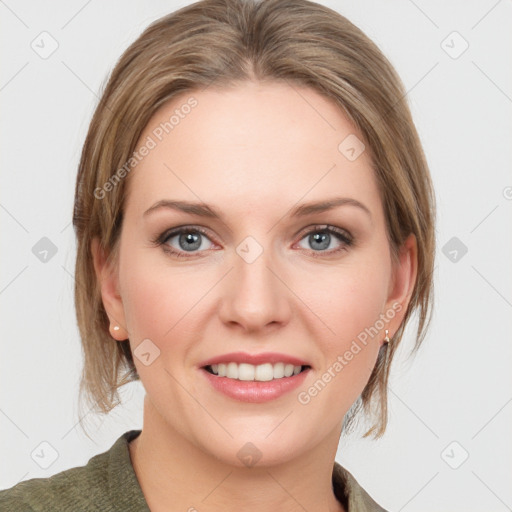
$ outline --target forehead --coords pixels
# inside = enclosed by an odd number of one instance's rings
[[[255,208],[277,203],[291,206],[301,199],[311,201],[337,195],[347,195],[368,203],[380,202],[368,150],[353,159],[363,148],[361,135],[335,103],[309,88],[283,83],[263,83],[245,82],[234,87],[186,92],[161,107],[150,120],[139,140],[138,151],[144,146],[149,148],[131,173],[127,210],[148,208],[156,201],[167,197],[220,204],[223,210],[239,207],[238,213],[255,213]]]

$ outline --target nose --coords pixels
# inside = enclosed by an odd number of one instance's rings
[[[231,328],[236,327],[244,331],[251,332],[264,331],[285,325],[289,320],[291,312],[291,293],[276,264],[276,258],[272,257],[270,250],[265,249],[258,255],[262,248],[253,242],[245,246],[241,244],[233,255],[233,268],[224,281],[223,286],[219,315],[222,322]]]

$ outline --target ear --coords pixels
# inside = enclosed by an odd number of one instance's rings
[[[395,314],[386,326],[389,331],[390,338],[395,334],[403,320],[413,292],[416,281],[418,264],[417,255],[417,241],[415,235],[411,233],[404,242],[399,252],[399,259],[398,263],[393,261],[393,270],[388,292],[388,298],[385,307],[386,317],[391,318],[390,311],[394,311]]]
[[[110,321],[109,329],[113,338],[120,341],[128,339],[128,333],[126,326],[123,303],[119,291],[118,273],[116,269],[112,269],[107,262],[107,257],[96,236],[91,243],[91,251],[93,259],[96,276],[100,284],[102,301]],[[116,325],[120,328],[115,330]]]

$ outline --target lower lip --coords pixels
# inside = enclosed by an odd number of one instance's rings
[[[212,374],[201,367],[201,372],[203,373],[214,388],[229,397],[239,401],[257,403],[261,403],[276,399],[300,386],[310,369],[309,368],[296,375],[281,378],[270,381],[244,381],[222,377]]]

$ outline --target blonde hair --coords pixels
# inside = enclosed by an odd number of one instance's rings
[[[419,314],[416,337],[412,353],[416,352],[423,340],[430,321],[433,297],[433,272],[435,249],[435,198],[426,159],[406,101],[406,92],[395,70],[378,48],[364,33],[339,13],[308,0],[202,0],[178,10],[152,23],[123,54],[112,71],[92,119],[83,148],[77,175],[73,220],[77,241],[75,296],[77,318],[83,350],[84,364],[80,385],[80,405],[85,398],[92,410],[106,414],[119,403],[119,387],[138,378],[129,343],[116,341],[109,335],[109,319],[104,308],[91,254],[91,240],[97,236],[110,264],[116,265],[125,198],[130,177],[119,179],[118,171],[129,162],[141,134],[151,117],[162,105],[176,96],[215,84],[222,87],[249,80],[273,80],[309,87],[334,101],[359,130],[370,153],[385,212],[387,233],[393,259],[397,261],[399,250],[409,233],[416,236],[418,251],[418,272],[412,295],[402,323],[390,343],[381,347],[374,369],[364,390],[345,418],[345,430],[361,408],[377,421],[363,436],[381,437],[387,426],[387,387],[390,365],[413,313]],[[110,181],[111,185],[107,194],[103,185]]]

